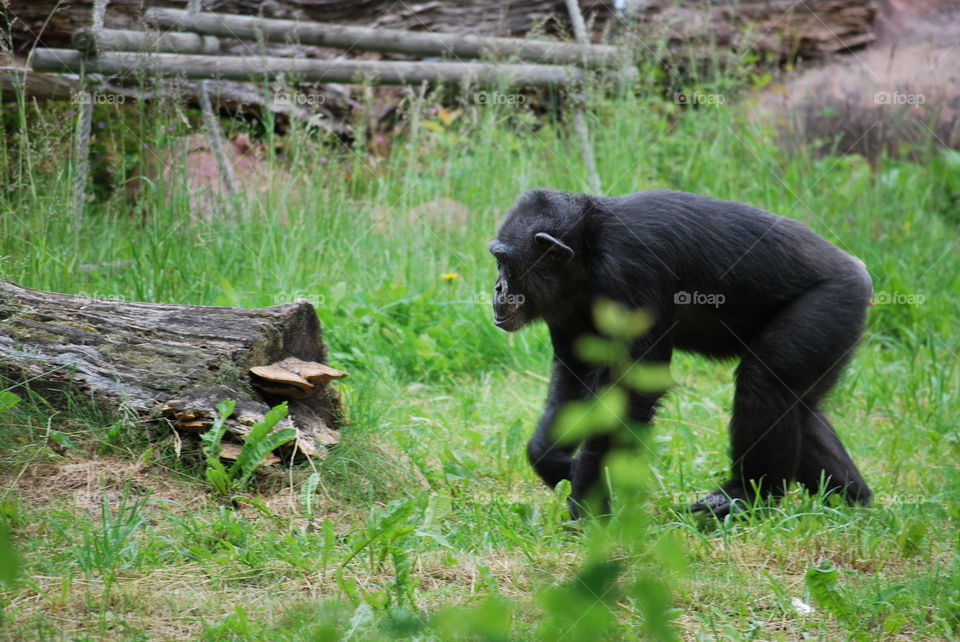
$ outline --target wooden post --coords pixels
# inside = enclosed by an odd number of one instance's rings
[[[198,33],[255,41],[262,39],[272,42],[296,43],[353,50],[393,52],[425,57],[446,56],[467,59],[494,56],[501,58],[515,57],[527,61],[554,64],[581,64],[591,67],[613,66],[622,63],[623,56],[616,47],[604,45],[576,44],[559,42],[424,32],[271,19],[211,13],[190,14],[184,10],[153,8],[145,11],[145,18],[149,23],[168,28],[177,28]]]
[[[200,80],[198,91],[203,118],[207,131],[207,135],[217,161],[222,183],[228,195],[232,197],[238,193],[238,188],[232,166],[227,160],[224,149],[222,133],[219,123],[213,110],[209,95],[209,88],[206,80]],[[188,14],[192,17],[199,14],[202,0],[189,0],[188,7]]]
[[[597,169],[594,155],[589,136],[589,132],[586,121],[583,94],[571,94],[571,100],[574,104],[574,129],[585,165],[591,190],[597,194],[602,193],[602,184]],[[584,21],[577,0],[565,0],[576,38],[581,45],[588,44],[589,38]]]
[[[74,225],[79,228],[84,212],[86,200],[86,186],[89,168],[89,154],[92,120],[92,113],[95,100],[90,91],[98,86],[102,79],[96,76],[89,76],[81,63],[76,72],[81,74],[81,84],[79,97],[80,109],[75,138],[74,191]],[[92,29],[102,29],[106,7],[108,0],[95,0],[93,8],[92,21]]]
[[[33,70],[77,74],[84,65],[89,72],[107,75],[124,75],[141,68],[150,73],[199,79],[221,79],[243,81],[274,80],[282,77],[306,82],[357,83],[368,81],[379,84],[418,84],[422,82],[473,83],[496,87],[505,85],[539,87],[559,87],[583,79],[583,70],[574,67],[553,65],[347,60],[319,60],[298,58],[214,56],[160,53],[156,54],[109,52],[84,62],[82,54],[74,50],[60,49],[36,49],[32,58]]]
[[[206,80],[202,80],[198,88],[198,94],[206,132],[216,159],[223,186],[228,195],[232,197],[239,192],[233,168],[226,156],[223,143],[222,133],[216,115],[213,111]]]
[[[576,41],[580,44],[589,44],[589,37],[583,17],[580,9],[578,0],[566,0],[566,5]]]

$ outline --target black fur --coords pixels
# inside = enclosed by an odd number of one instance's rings
[[[572,479],[573,512],[599,477],[603,458],[612,444],[609,436],[588,439],[574,458],[575,446],[558,448],[550,435],[554,418],[565,401],[588,398],[609,380],[608,369],[578,360],[573,347],[578,336],[597,332],[592,320],[593,303],[602,298],[653,313],[654,328],[631,345],[631,357],[640,362],[669,363],[674,348],[717,358],[739,358],[731,426],[732,471],[728,482],[690,508],[722,516],[737,509],[737,500],[752,502],[757,495],[778,497],[793,480],[815,492],[824,482],[828,491],[839,492],[850,502],[868,503],[871,493],[819,406],[836,381],[862,334],[872,283],[862,263],[796,222],[747,205],[659,189],[610,198],[535,189],[523,195],[508,213],[490,247],[500,266],[494,301],[495,324],[512,332],[539,318],[548,324],[554,350],[553,372],[545,411],[528,446],[529,459],[542,479],[551,486],[563,479]],[[652,422],[660,395],[632,395],[629,420]]]

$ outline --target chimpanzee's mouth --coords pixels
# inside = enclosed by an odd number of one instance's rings
[[[495,315],[493,321],[496,326],[501,327],[508,323],[515,315],[515,313],[500,317]]]

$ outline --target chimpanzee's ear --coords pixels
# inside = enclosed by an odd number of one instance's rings
[[[563,242],[550,234],[545,232],[535,233],[535,242],[541,247],[547,250],[547,252],[564,262],[566,262],[573,258],[574,254],[573,249]]]

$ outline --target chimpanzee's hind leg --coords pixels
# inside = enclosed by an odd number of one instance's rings
[[[862,477],[858,469],[845,449],[830,422],[820,409],[809,410],[804,406],[804,428],[797,479],[809,492],[814,493],[821,489],[829,493],[840,493],[851,504],[869,504],[872,493]]]
[[[753,501],[759,488],[760,496],[781,496],[790,482],[803,472],[805,481],[810,481],[811,468],[823,469],[827,453],[838,454],[830,438],[823,429],[811,430],[810,414],[833,385],[860,337],[870,294],[869,280],[859,267],[815,286],[788,304],[745,346],[743,358],[737,370],[731,433],[732,475],[722,488],[691,506],[691,510],[723,516],[737,509],[735,500]],[[853,480],[848,469],[841,466],[834,470],[845,480]]]

